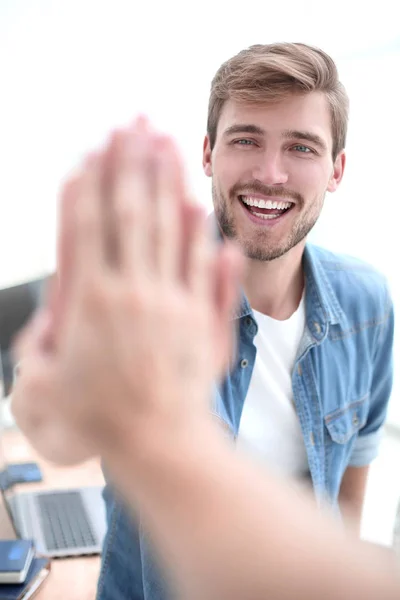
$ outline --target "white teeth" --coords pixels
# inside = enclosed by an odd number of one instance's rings
[[[278,214],[270,215],[262,213],[258,213],[254,212],[252,214],[258,217],[266,220],[275,219],[281,216],[281,215]]]
[[[290,207],[292,204],[291,202],[277,201],[266,200],[262,199],[254,198],[250,196],[241,196],[242,201],[247,205],[265,209],[275,209],[284,210]]]

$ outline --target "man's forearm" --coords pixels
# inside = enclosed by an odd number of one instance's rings
[[[342,514],[347,527],[357,535],[360,535],[362,516],[368,478],[369,466],[363,467],[348,467],[345,472],[342,481],[339,496],[339,503]]]
[[[128,444],[124,460],[112,460],[111,468],[117,483],[129,503],[140,509],[141,517],[159,551],[161,559],[171,574],[183,598],[209,600],[236,600],[271,597],[275,600],[304,599],[349,600],[359,596],[366,600],[398,600],[400,593],[400,577],[385,555],[343,534],[332,522],[315,511],[312,502],[297,496],[292,489],[260,472],[239,458],[211,426],[206,423],[185,436],[167,440],[164,434],[147,436],[151,443],[143,445],[139,454],[137,445],[130,450]]]

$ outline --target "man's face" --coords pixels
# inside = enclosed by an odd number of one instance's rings
[[[211,153],[208,138],[205,139],[203,162],[205,173],[212,178],[213,200],[217,220],[224,235],[237,241],[248,258],[266,261],[278,258],[303,241],[316,222],[322,209],[326,191],[335,191],[342,177],[345,161],[343,151],[333,163],[332,157],[332,142],[330,110],[325,95],[313,92],[306,95],[293,95],[278,103],[257,105],[228,101],[224,106],[219,121],[215,146]]]

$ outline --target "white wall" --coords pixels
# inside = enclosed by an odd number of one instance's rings
[[[342,78],[350,94],[351,104],[347,171],[340,190],[327,198],[323,214],[312,235],[313,240],[332,249],[359,256],[374,265],[388,277],[397,315],[400,314],[400,270],[397,256],[400,249],[399,227],[400,223],[400,191],[396,177],[400,172],[398,145],[400,138],[400,119],[398,111],[400,104],[400,37],[398,49],[341,62]],[[400,327],[396,322],[395,346],[395,382],[388,421],[400,427],[399,383],[396,373],[400,368]]]
[[[0,109],[0,287],[51,270],[54,264],[55,218],[57,191],[61,179],[87,149],[103,138],[110,126],[129,120],[138,110],[145,109],[160,124],[176,134],[187,156],[195,192],[210,206],[209,183],[201,172],[201,150],[210,80],[221,62],[235,52],[252,43],[284,40],[303,41],[321,46],[336,59],[352,101],[347,173],[341,190],[328,199],[324,214],[312,237],[331,248],[356,254],[375,264],[390,277],[396,305],[400,308],[400,277],[394,256],[398,243],[398,222],[393,213],[399,202],[397,181],[400,129],[398,79],[400,68],[400,32],[395,1],[381,0],[373,9],[345,0],[278,3],[248,1],[234,9],[234,3],[215,0],[196,3],[159,2],[72,0],[3,0],[0,4],[0,66],[1,86]],[[392,418],[400,424],[400,404],[396,391],[392,406]]]

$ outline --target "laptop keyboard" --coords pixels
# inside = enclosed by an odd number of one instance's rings
[[[42,529],[48,551],[61,550],[69,548],[88,547],[96,545],[97,541],[88,518],[87,512],[83,502],[80,492],[57,492],[59,493],[38,495],[37,499]]]

